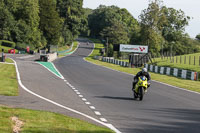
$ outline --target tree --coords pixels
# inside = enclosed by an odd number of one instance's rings
[[[76,38],[77,38],[81,31],[85,30],[85,26],[87,26],[87,20],[83,14],[84,14],[84,11],[82,7],[83,3],[83,0],[57,0],[57,9],[60,15],[60,17],[62,17],[64,21],[63,29],[62,34],[63,32],[63,37],[72,37],[70,38],[63,38],[68,42],[72,42],[70,41]]]
[[[90,32],[89,26],[88,23],[88,17],[91,13],[92,15],[92,9],[86,8],[84,8],[83,11],[84,11],[84,15],[82,16],[84,16],[82,20],[81,19],[80,33],[81,35],[85,36],[89,36]]]
[[[99,37],[101,36],[100,33],[105,32],[105,29],[109,28],[109,27],[117,32],[118,30],[117,28],[124,27],[122,28],[120,30],[120,31],[123,29],[127,34],[129,39],[128,40],[132,37],[138,38],[132,35],[137,35],[137,34],[139,31],[139,24],[135,18],[125,9],[120,9],[119,7],[113,6],[107,6],[101,5],[96,9],[94,10],[92,14],[90,14],[88,19],[89,23],[89,27],[91,31],[91,36]],[[114,28],[116,29],[111,28],[112,26],[116,24],[117,23],[120,25],[117,27]]]
[[[129,42],[129,39],[128,34],[126,30],[124,25],[117,21],[112,22],[113,24],[109,27],[105,27],[100,33],[100,34],[103,38],[107,38],[108,36],[109,40],[109,43],[114,44],[125,44]]]
[[[148,45],[149,47],[150,52],[154,54],[155,55],[159,54],[160,49],[160,45],[163,40],[163,38],[161,34],[161,30],[163,25],[165,24],[166,20],[166,19],[162,12],[161,11],[161,5],[162,1],[155,0],[155,1],[150,3],[147,9],[143,10],[141,15],[139,16],[141,21],[140,23],[141,25],[141,43],[145,45]]]
[[[197,36],[196,34],[196,39],[200,41],[200,34],[198,34]]]
[[[40,19],[39,14],[39,5],[38,0],[33,0],[29,1],[25,0],[18,0],[18,3],[15,10],[12,11],[15,17],[15,19],[17,22],[15,32],[15,37],[13,36],[16,40],[15,41],[27,44],[28,45],[34,47],[40,47],[41,45],[41,32],[39,29],[39,23]]]
[[[160,0],[154,0],[156,1],[151,1],[147,9],[143,10],[142,14],[140,15],[141,23],[141,39],[142,43],[143,43],[150,46],[150,51],[154,51],[154,54],[159,54],[160,45],[164,42],[165,42],[165,46],[169,51],[171,47],[175,48],[174,44],[178,46],[176,52],[183,53],[179,51],[184,51],[183,49],[187,48],[186,47],[181,41],[185,36],[185,28],[188,24],[190,17],[186,16],[185,16],[184,12],[180,10],[176,10],[172,8],[168,8],[165,6],[163,6],[163,2]],[[175,44],[171,43],[175,41]]]
[[[172,42],[170,41],[175,41],[179,40],[179,37],[178,37],[180,34],[184,34],[185,28],[188,24],[188,22],[190,18],[189,16],[185,16],[185,13],[181,10],[176,10],[172,8],[168,8],[164,6],[163,5],[162,9],[161,9],[165,16],[167,21],[166,21],[165,25],[162,30],[162,34],[167,41]],[[176,36],[177,34],[178,36]]]
[[[54,45],[58,45],[59,39],[61,35],[61,31],[62,21],[60,17],[59,16],[58,12],[56,10],[56,3],[51,0],[39,0],[40,10],[40,15],[39,13],[40,19],[40,26],[39,24],[40,29],[42,32],[44,37],[46,38],[47,42],[47,46]]]
[[[0,0],[0,39],[13,41],[11,34],[11,32],[14,28],[15,23],[16,23],[12,14],[8,9],[7,7],[3,1],[4,0]]]

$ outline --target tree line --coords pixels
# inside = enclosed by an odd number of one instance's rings
[[[128,44],[149,45],[149,51],[155,56],[160,56],[164,52],[170,52],[174,55],[186,54],[187,53],[199,52],[200,50],[200,35],[197,35],[196,39],[192,39],[186,32],[185,34],[185,27],[189,24],[190,17],[185,15],[185,13],[181,10],[177,10],[173,8],[169,8],[164,5],[163,1],[159,0],[152,0],[149,4],[147,9],[144,9],[141,13],[138,20],[133,17],[126,9],[121,9],[115,6],[105,6],[101,5],[96,9],[92,11],[88,18],[89,27],[91,36],[104,39],[108,38],[109,43],[109,47],[111,47],[113,47],[113,44]],[[110,48],[109,53],[110,56],[113,56],[114,53],[111,48]]]
[[[63,46],[68,44],[69,45],[80,35],[98,38],[106,42],[108,39],[109,56],[120,56],[120,52],[113,52],[113,44],[129,44],[148,45],[151,53],[158,56],[163,52],[173,52],[173,54],[181,54],[199,52],[200,46],[200,34],[194,39],[190,38],[188,34],[185,32],[185,28],[188,24],[190,17],[185,15],[185,13],[181,10],[177,10],[173,8],[167,8],[161,0],[151,0],[149,3],[148,8],[142,11],[138,19],[134,18],[126,9],[115,6],[107,6],[101,5],[96,9],[83,8],[83,0],[0,0],[0,40],[8,40],[16,43],[17,46],[21,47],[25,47],[28,45],[34,49],[46,47],[53,45]]]
[[[55,45],[62,46],[67,44],[71,44],[72,41],[83,31],[85,27],[87,22],[87,18],[84,18],[82,15],[84,11],[82,7],[83,3],[83,0],[0,0],[0,40],[8,40],[16,43],[17,46],[22,47],[26,47],[27,45],[33,48],[33,49],[47,47],[51,45]]]

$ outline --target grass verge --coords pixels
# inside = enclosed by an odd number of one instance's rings
[[[0,50],[4,49],[4,52],[7,53],[8,53],[9,48],[10,49],[14,49],[10,47],[2,46],[0,44]],[[15,53],[18,53],[18,50],[15,49]],[[0,52],[2,52],[1,50]]]
[[[198,72],[200,72],[200,53],[196,53],[194,54],[190,54],[186,55],[176,56],[170,60],[170,57],[166,58],[168,57],[162,58],[164,59],[158,58],[154,58],[153,60],[155,64],[156,62],[157,66],[163,66],[167,67],[176,68],[188,70]]]
[[[12,132],[13,122],[11,121],[11,117],[15,116],[16,118],[17,116],[20,121],[23,121],[24,124],[20,133],[115,133],[109,129],[102,127],[97,126],[80,120],[78,119],[72,118],[62,115],[56,113],[52,113],[43,111],[36,111],[24,109],[15,109],[2,106],[0,106],[0,131],[1,133],[5,133]]]
[[[17,96],[18,94],[18,85],[16,75],[15,66],[11,64],[0,64],[0,95],[11,96]],[[8,62],[9,62],[13,63],[11,62],[8,58]]]
[[[9,59],[11,58],[7,58],[6,57],[5,62],[10,63],[14,63],[13,60]]]
[[[58,57],[63,57],[70,54],[74,52],[74,51],[77,47],[78,46],[78,42],[76,41],[74,41],[74,44],[72,50],[69,51],[65,53],[59,54]],[[67,50],[66,48],[65,50]],[[63,49],[63,51],[64,51],[64,50]]]
[[[58,51],[63,51],[70,48],[71,47],[67,45],[65,46],[60,47],[59,46]]]
[[[194,81],[182,79],[176,77],[164,75],[159,74],[150,72],[152,79],[153,80],[154,80],[165,83],[182,88],[198,92],[200,92],[200,82],[198,81]],[[100,55],[99,53],[99,49],[103,47],[103,44],[97,43],[95,44],[95,48],[93,52],[90,56],[85,59],[88,61],[94,63],[98,65],[100,65],[108,67],[122,72],[126,72],[127,73],[136,75],[141,69],[142,68],[131,68],[121,67],[121,66],[108,63],[93,59],[94,56],[96,55]]]

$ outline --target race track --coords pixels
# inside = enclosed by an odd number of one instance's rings
[[[118,130],[124,133],[189,133],[200,133],[200,94],[198,94],[182,90],[172,87],[156,82],[151,81],[151,87],[148,92],[144,97],[144,101],[138,101],[133,99],[131,88],[133,76],[115,71],[99,66],[86,62],[83,58],[88,56],[90,54],[94,47],[91,42],[88,46],[84,39],[79,40],[80,44],[79,47],[75,53],[69,56],[54,61],[54,63],[57,68],[69,83],[79,90],[81,94],[83,94],[86,99],[100,111],[103,117],[107,119],[109,123],[113,124]]]

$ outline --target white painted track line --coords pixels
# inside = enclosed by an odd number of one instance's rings
[[[94,110],[95,109],[97,109],[93,106],[90,106],[90,108]]]
[[[78,96],[82,98],[83,96],[84,95],[80,95]]]
[[[108,121],[104,118],[100,118],[101,121],[106,122]]]
[[[94,111],[96,115],[99,115],[100,117],[101,113],[97,111],[96,111]]]
[[[85,102],[85,104],[90,105],[92,103],[88,102]]]
[[[109,128],[117,133],[122,133],[117,129],[111,124],[108,124],[94,118],[86,114],[80,112],[71,108],[64,106],[58,103],[46,98],[35,93],[30,90],[23,85],[20,78],[20,74],[18,68],[17,63],[12,59],[14,62],[16,69],[17,77],[19,85],[26,91],[31,94],[39,98],[44,100],[57,106],[70,111],[77,114],[81,115],[98,123],[103,125]],[[101,114],[98,112],[94,113],[97,114]]]

